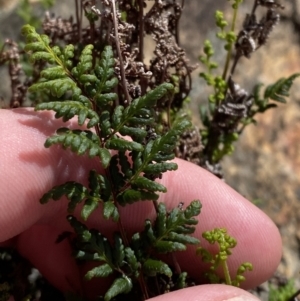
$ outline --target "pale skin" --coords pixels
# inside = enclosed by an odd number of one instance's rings
[[[87,174],[92,167],[101,170],[100,163],[85,157],[80,157],[57,146],[45,149],[43,145],[45,139],[64,123],[55,119],[50,112],[35,112],[31,109],[17,109],[15,110],[0,110],[0,177],[1,181],[0,198],[0,239],[2,245],[14,247],[37,267],[52,284],[64,291],[76,291],[91,298],[106,287],[107,282],[103,281],[102,285],[82,281],[82,277],[89,267],[83,266],[78,267],[70,255],[71,248],[67,239],[60,243],[55,243],[57,236],[70,228],[66,220],[66,199],[44,205],[39,204],[39,198],[52,187],[70,180],[86,183]],[[166,173],[161,181],[169,190],[166,194],[161,195],[160,200],[166,204],[168,208],[173,208],[183,201],[185,206],[195,199],[199,199],[203,206],[195,235],[206,246],[201,237],[201,232],[218,227],[226,227],[230,235],[237,239],[238,243],[229,261],[230,270],[232,275],[241,262],[250,261],[253,265],[254,271],[246,274],[247,281],[241,286],[245,289],[255,287],[269,278],[278,266],[281,256],[281,238],[275,225],[264,213],[224,183],[206,171],[188,162],[176,160],[179,166],[178,171]],[[201,285],[157,297],[152,300],[158,301],[177,300],[194,301],[198,300],[219,301],[241,296],[249,300],[258,300],[242,289],[219,285]],[[121,209],[122,222],[128,230],[128,234],[141,230],[144,219],[154,217],[153,205],[149,202],[142,202]],[[195,248],[190,248],[187,253],[178,253],[177,259],[182,269],[188,271],[192,277],[198,278],[203,271],[200,258],[195,255]],[[108,236],[117,229],[117,225],[102,220],[100,212],[96,212],[90,217],[89,226],[96,227]],[[70,125],[76,127],[76,119]]]

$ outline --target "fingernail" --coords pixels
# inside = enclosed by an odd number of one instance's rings
[[[224,301],[259,301],[259,299],[255,298],[257,297],[251,296],[252,297],[243,295],[241,296],[236,296],[232,298],[226,299],[221,300]]]

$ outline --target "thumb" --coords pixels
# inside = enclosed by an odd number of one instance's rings
[[[226,285],[214,284],[209,285],[201,285],[183,289],[153,298],[147,300],[156,301],[183,301],[181,300],[190,301],[198,301],[202,300],[209,301],[259,301],[258,298],[243,290],[239,288],[231,286]]]

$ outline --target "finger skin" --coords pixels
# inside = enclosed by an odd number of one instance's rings
[[[84,156],[79,157],[69,151],[65,151],[55,145],[49,149],[45,149],[43,145],[46,138],[54,133],[57,128],[65,125],[59,120],[55,120],[50,112],[35,112],[25,109],[0,110],[0,165],[1,188],[0,193],[1,206],[0,217],[0,241],[5,241],[17,235],[19,241],[17,245],[20,252],[25,254],[28,259],[33,261],[46,252],[54,251],[58,246],[53,244],[46,247],[40,246],[38,253],[25,252],[26,241],[28,240],[27,248],[34,247],[35,240],[29,238],[34,236],[31,228],[35,225],[47,225],[47,233],[67,230],[71,229],[66,222],[66,200],[52,201],[45,205],[40,205],[38,201],[43,194],[54,186],[70,180],[86,183],[89,170],[94,168],[100,172],[101,168],[99,163]],[[185,206],[195,199],[199,199],[203,205],[195,235],[200,239],[203,232],[218,227],[225,227],[230,235],[237,239],[238,244],[229,260],[230,272],[234,274],[239,264],[245,261],[250,261],[254,267],[254,271],[246,275],[247,280],[243,285],[244,289],[255,286],[269,278],[275,270],[281,258],[281,240],[278,230],[270,219],[256,207],[247,201],[231,188],[208,172],[188,162],[176,160],[179,166],[178,171],[165,173],[161,181],[168,189],[167,194],[162,194],[160,200],[166,203],[169,210],[183,201]],[[155,214],[152,204],[148,202],[142,202],[128,206],[121,210],[122,221],[129,233],[142,230],[145,218],[153,218]],[[192,277],[199,278],[203,271],[203,266],[199,257],[195,256],[195,248],[189,248],[187,252],[177,253],[176,257],[182,268],[190,273]],[[98,212],[90,218],[90,226],[95,226],[108,235],[117,230],[117,226],[111,222],[103,222]],[[77,283],[77,274],[71,279],[67,270],[64,276],[60,273],[56,275],[55,270],[60,268],[53,259],[51,272],[47,277],[56,285],[68,278],[68,282]],[[67,256],[66,252],[55,252],[57,262],[62,262]],[[49,263],[39,260],[40,268],[46,270]],[[207,246],[202,238],[201,245]],[[73,122],[74,128],[79,127]],[[207,247],[214,249],[211,245]]]
[[[209,301],[225,301],[231,299],[234,301],[258,301],[260,300],[249,293],[241,289],[235,287],[224,285],[215,284],[213,285],[206,285],[196,286],[188,288],[183,289],[153,298],[147,300],[152,301],[202,301],[202,300]]]
[[[38,268],[42,275],[47,279],[51,279],[53,275],[60,280],[55,282],[57,288],[62,291],[75,291],[80,295],[82,292],[81,278],[75,259],[71,256],[72,252],[68,239],[59,243],[55,243],[60,233],[61,235],[61,230],[45,225],[35,225],[18,237],[17,243],[17,247],[20,251],[21,255],[26,258],[30,258],[31,263]]]

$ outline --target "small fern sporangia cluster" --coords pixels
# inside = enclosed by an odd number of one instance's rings
[[[132,100],[126,107],[115,104],[118,96],[114,91],[118,83],[114,68],[115,62],[112,47],[107,45],[103,50],[99,59],[93,61],[93,45],[86,45],[82,51],[77,64],[73,66],[74,46],[68,45],[62,49],[57,46],[51,47],[47,36],[38,34],[33,27],[27,25],[22,28],[26,39],[25,50],[29,53],[31,62],[44,61],[48,65],[41,73],[40,80],[29,88],[31,92],[41,91],[51,95],[54,100],[36,105],[35,110],[51,110],[55,112],[55,118],[61,118],[65,122],[77,116],[79,126],[85,125],[87,129],[71,129],[66,127],[58,129],[55,135],[46,139],[45,146],[60,145],[65,149],[69,149],[79,155],[87,154],[91,158],[98,158],[106,172],[101,174],[94,170],[89,172],[88,187],[76,182],[70,182],[54,187],[41,198],[41,203],[46,203],[50,200],[58,200],[65,195],[69,201],[68,209],[69,213],[68,220],[77,235],[76,246],[76,259],[98,261],[98,265],[87,273],[85,278],[106,277],[112,274],[117,276],[104,296],[104,300],[110,300],[120,294],[130,293],[134,283],[140,283],[143,299],[157,295],[162,288],[149,289],[146,284],[154,277],[166,277],[166,287],[174,289],[184,286],[185,273],[175,276],[179,283],[170,284],[173,273],[168,264],[158,259],[158,255],[178,251],[184,251],[189,244],[198,244],[199,240],[191,236],[197,223],[196,216],[200,214],[201,205],[199,201],[193,201],[184,209],[179,207],[168,211],[165,205],[157,202],[160,192],[166,192],[166,187],[154,181],[165,172],[177,169],[177,165],[172,161],[178,136],[191,126],[187,119],[177,119],[166,133],[160,135],[152,130],[150,134],[146,129],[153,128],[156,118],[154,108],[157,102],[172,97],[174,88],[172,84],[164,83],[149,91],[144,95]],[[157,212],[157,218],[152,221],[146,219],[143,232],[132,235],[131,239],[126,237],[121,221],[119,207],[128,205],[141,200],[153,201]],[[104,219],[111,219],[118,223],[120,232],[115,234],[112,243],[101,232],[89,229],[72,214],[77,206],[82,203],[81,218],[85,222],[97,208],[101,208]]]
[[[203,262],[210,264],[210,270],[206,273],[206,277],[209,279],[210,283],[224,283],[235,286],[240,286],[241,282],[245,281],[245,277],[243,274],[247,271],[252,271],[253,267],[251,263],[247,262],[243,263],[238,267],[236,275],[234,279],[231,279],[227,263],[228,256],[232,255],[232,249],[236,246],[237,242],[235,239],[228,234],[226,229],[222,228],[217,228],[210,231],[207,231],[202,234],[203,238],[211,244],[218,243],[219,250],[216,254],[212,254],[211,252],[206,249],[202,247],[197,247],[197,254],[202,257]],[[219,267],[223,269],[224,279],[218,276],[217,272]]]

